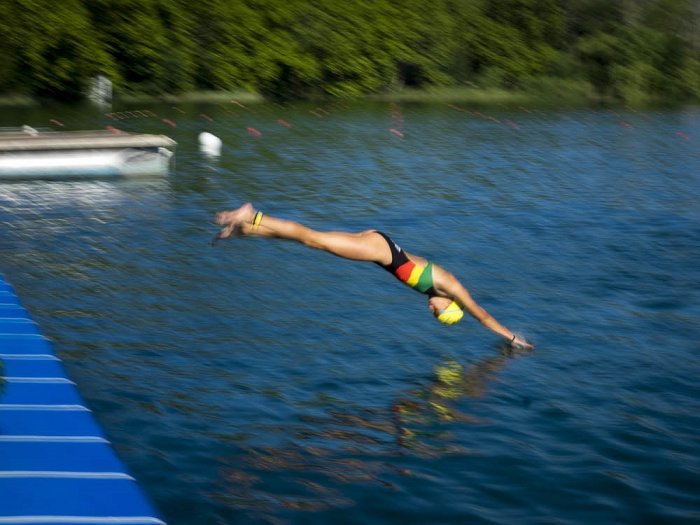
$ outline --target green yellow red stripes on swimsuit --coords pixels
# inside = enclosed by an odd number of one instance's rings
[[[391,251],[392,259],[388,265],[379,265],[396,276],[399,280],[418,291],[429,295],[434,293],[432,273],[432,264],[430,261],[425,267],[418,265],[409,259],[405,251],[384,233],[377,231],[386,241]]]
[[[400,280],[409,286],[422,293],[427,293],[433,290],[432,267],[432,262],[428,262],[427,267],[417,266],[414,262],[409,260],[395,270],[394,275]]]

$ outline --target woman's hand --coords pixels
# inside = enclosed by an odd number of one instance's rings
[[[534,345],[530,343],[526,340],[520,336],[514,335],[513,339],[510,341],[510,345],[514,347],[530,350],[534,348]]]

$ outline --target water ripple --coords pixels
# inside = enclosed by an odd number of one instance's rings
[[[618,116],[601,111],[499,112],[497,121],[435,105],[402,106],[405,136],[390,134],[392,108],[380,103],[331,106],[264,106],[246,114],[204,109],[214,122],[198,120],[202,107],[187,107],[172,130],[155,120],[124,121],[125,129],[171,134],[179,143],[176,171],[169,178],[144,181],[31,182],[0,185],[1,267],[56,348],[109,436],[169,523],[535,523],[697,523],[699,391],[700,217],[698,198],[700,116],[696,110],[624,114],[634,129],[619,127]],[[410,250],[439,261],[464,280],[477,300],[500,320],[538,343],[534,354],[513,354],[470,320],[451,330],[431,321],[424,300],[373,266],[344,261],[289,243],[243,238],[211,248],[212,212],[250,199],[264,210],[323,229],[384,229]],[[225,141],[219,160],[200,158],[194,139],[206,129]],[[104,115],[85,112],[83,127],[103,127]],[[248,125],[262,132],[256,139],[244,130]],[[677,140],[680,128],[691,140]]]

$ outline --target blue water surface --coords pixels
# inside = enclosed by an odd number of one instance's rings
[[[232,103],[217,105],[164,105],[110,112],[67,108],[1,111],[0,125],[46,125],[54,117],[68,129],[119,127],[129,131],[165,133],[179,142],[175,170],[167,178],[113,181],[38,181],[0,184],[0,269],[55,347],[126,464],[170,524],[484,524],[697,523],[700,519],[700,386],[700,111],[694,108],[638,112],[597,110],[472,110],[444,104],[406,105],[379,103],[247,107]],[[290,242],[247,238],[210,246],[213,213],[247,201],[268,213],[328,230],[382,229],[406,249],[436,261],[457,275],[481,304],[502,323],[536,343],[534,352],[514,352],[471,319],[449,328],[433,321],[424,299],[373,264],[347,261]],[[206,158],[198,152],[197,133],[214,132],[225,143],[221,159]]]

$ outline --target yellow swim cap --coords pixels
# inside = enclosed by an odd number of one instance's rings
[[[438,321],[445,324],[454,324],[460,321],[464,314],[463,310],[460,307],[454,300],[452,303],[440,313],[437,317]]]

